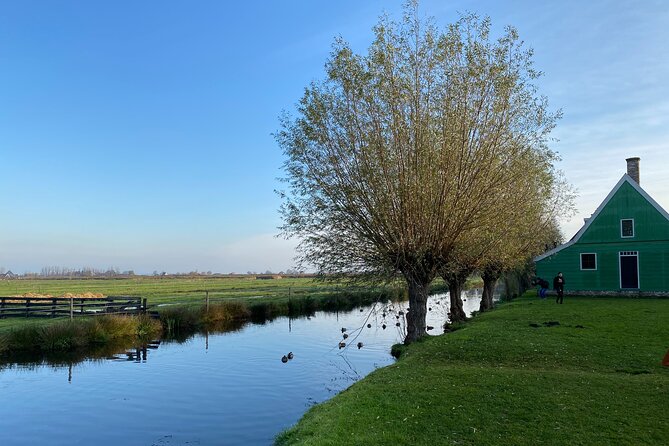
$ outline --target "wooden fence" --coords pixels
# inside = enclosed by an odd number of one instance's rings
[[[146,312],[146,300],[140,297],[122,296],[111,296],[100,298],[34,297],[0,297],[0,318],[13,317],[54,317],[67,316],[71,318],[79,316],[88,316],[118,314],[141,314]]]

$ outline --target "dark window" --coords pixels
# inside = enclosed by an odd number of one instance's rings
[[[581,269],[584,270],[596,270],[596,254],[592,253],[590,254],[581,254]]]
[[[624,237],[634,237],[634,220],[632,219],[623,219],[625,220],[621,220],[621,236]]]

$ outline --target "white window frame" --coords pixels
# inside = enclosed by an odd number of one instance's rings
[[[641,290],[641,285],[640,281],[641,279],[641,275],[639,267],[639,251],[620,251],[618,255],[619,284],[621,290]],[[623,257],[636,257],[637,263],[637,288],[622,288],[622,281],[621,258]]]
[[[580,259],[579,257],[580,263],[580,270],[583,271],[596,271],[598,268],[597,253],[580,253]],[[594,255],[595,257],[595,268],[583,268],[583,263],[582,256],[585,255]]]
[[[633,218],[626,218],[620,220],[620,232],[621,238],[634,238],[635,236],[635,222]],[[631,221],[632,223],[632,234],[631,236],[627,236],[623,235],[623,222],[625,221]]]

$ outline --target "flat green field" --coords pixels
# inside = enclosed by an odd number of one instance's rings
[[[286,300],[289,294],[294,297],[307,296],[315,297],[351,289],[337,284],[319,282],[312,278],[284,278],[280,279],[230,278],[213,277],[209,278],[138,277],[130,279],[38,279],[5,280],[0,281],[0,296],[11,296],[35,293],[44,295],[61,296],[67,293],[79,294],[88,292],[101,293],[107,296],[129,295],[147,298],[149,307],[165,303],[190,305],[204,304],[205,293],[209,292],[210,302],[218,302],[227,299],[251,299],[260,301],[269,300],[279,301]],[[0,330],[16,327],[29,323],[50,324],[63,318],[44,319],[8,318],[0,320]]]
[[[312,408],[295,427],[278,437],[277,444],[328,445],[664,445],[669,444],[669,368],[660,364],[669,347],[669,300],[568,297],[562,306],[552,300],[526,296],[474,318],[457,331],[405,347],[397,364],[376,371],[329,401]]]
[[[125,279],[46,279],[8,280],[0,281],[0,296],[21,295],[27,293],[35,293],[61,296],[67,293],[78,294],[88,292],[109,295],[123,295],[140,296],[148,299],[149,305],[164,303],[184,303],[203,302],[207,290],[211,299],[238,298],[267,298],[288,296],[289,290],[292,295],[315,295],[334,292],[343,288],[336,285],[319,282],[311,278],[284,278],[280,279],[230,278],[215,277],[211,278],[172,278],[138,277]]]
[[[348,297],[365,295],[369,297],[397,295],[402,293],[404,289],[402,282],[390,287],[354,287],[350,285],[319,281],[311,277],[271,279],[257,279],[253,277],[199,277],[195,278],[155,277],[140,277],[133,278],[113,279],[36,279],[6,280],[0,281],[0,297],[16,296],[32,293],[57,297],[66,294],[101,293],[106,296],[140,296],[148,299],[148,308],[161,310],[169,307],[164,304],[183,305],[204,305],[206,292],[211,303],[222,302],[228,300],[244,300],[248,304],[272,303],[277,305],[287,303],[290,297],[296,299],[307,297],[316,300],[333,296]],[[60,319],[11,318],[0,320],[0,330],[20,326],[27,323],[49,324]],[[432,288],[437,292],[445,291],[445,286],[442,281],[436,281]],[[478,284],[477,280],[471,280],[469,286]]]

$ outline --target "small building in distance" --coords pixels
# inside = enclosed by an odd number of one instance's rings
[[[550,280],[561,271],[565,277],[565,292],[571,294],[617,294],[652,295],[669,294],[669,214],[651,197],[640,186],[639,158],[628,158],[627,171],[575,236],[565,244],[558,246],[535,258],[537,276]]]
[[[10,271],[5,272],[4,274],[0,274],[0,279],[8,280],[12,279],[16,279],[18,276],[15,274],[10,270]]]

